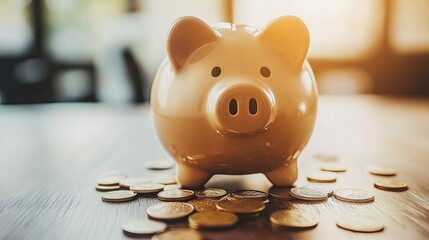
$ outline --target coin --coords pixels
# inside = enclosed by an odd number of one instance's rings
[[[182,189],[180,188],[182,188],[182,185],[180,184],[169,184],[171,185],[166,185],[164,188],[164,190]]]
[[[194,208],[191,204],[187,203],[179,202],[161,202],[151,206],[147,209],[147,213],[151,218],[159,220],[175,220],[183,218],[187,216],[193,212]]]
[[[190,199],[194,197],[194,191],[185,189],[175,189],[171,190],[165,190],[158,193],[158,198],[163,201],[185,201]]]
[[[342,189],[334,191],[334,197],[338,199],[339,200],[349,202],[355,202],[359,203],[368,202],[374,201],[374,194],[371,193],[367,191],[359,189]]]
[[[317,225],[319,218],[316,214],[309,212],[293,210],[280,210],[273,212],[270,216],[270,220],[273,224],[284,227],[301,228],[308,228]]]
[[[263,201],[267,199],[268,194],[266,192],[255,190],[239,190],[230,194],[231,197],[239,199],[258,199]]]
[[[163,190],[164,186],[163,184],[153,183],[146,183],[142,184],[134,185],[130,186],[130,190],[136,193],[150,193],[159,192]]]
[[[256,199],[240,199],[222,198],[216,205],[217,209],[219,210],[236,213],[237,214],[248,214],[260,212],[264,210],[265,209],[265,205],[262,200]]]
[[[127,177],[129,178],[122,179],[119,181],[119,185],[122,187],[128,188],[133,185],[138,185],[151,182],[151,179],[140,177]]]
[[[375,232],[380,231],[384,229],[384,225],[383,223],[380,219],[372,217],[373,216],[359,215],[352,215],[348,216],[344,216],[338,219],[336,223],[338,227],[348,230],[359,232]]]
[[[295,198],[291,196],[290,195],[290,191],[292,187],[272,187],[271,189],[270,187],[268,194],[273,198],[283,200],[295,200]]]
[[[347,169],[348,168],[344,165],[340,163],[323,163],[325,164],[321,165],[321,170],[325,171],[338,172],[345,172]]]
[[[224,196],[228,193],[225,190],[216,188],[205,188],[207,189],[199,190],[195,190],[195,193],[196,197],[201,198],[219,198]]]
[[[121,187],[118,185],[111,185],[105,186],[107,185],[101,185],[97,184],[95,188],[97,189],[95,190],[102,191],[108,191],[119,190]]]
[[[106,192],[101,195],[102,201],[109,202],[123,202],[132,200],[136,197],[136,193],[126,190],[120,190],[118,191],[114,191]]]
[[[207,211],[203,212],[198,212],[191,215],[188,219],[190,227],[199,229],[202,228],[211,228],[209,229],[218,228],[222,228],[229,227],[237,223],[238,222],[238,218],[235,214],[226,212],[218,211]]]
[[[153,160],[151,161],[147,161],[144,163],[144,167],[147,169],[156,170],[162,170],[171,168],[174,166],[174,162],[165,160]]]
[[[313,201],[320,201],[325,200],[328,198],[327,194],[323,192],[313,188],[301,187],[294,187],[296,188],[292,188],[290,192],[290,195],[294,197],[302,200]]]
[[[121,227],[123,231],[134,234],[152,234],[164,231],[167,227],[167,224],[147,219],[142,219],[140,220],[135,220],[124,223]]]
[[[308,184],[303,187],[315,189],[321,191],[325,193],[329,196],[333,194],[333,188],[325,184]]]
[[[176,184],[177,183],[175,177],[173,176],[165,176],[161,177],[158,177],[153,180],[153,182],[166,185],[172,184]]]
[[[192,229],[173,229],[162,233],[155,235],[150,239],[153,240],[203,240],[203,238],[201,234],[197,231]]]
[[[126,178],[127,176],[128,175],[123,172],[115,170],[110,170],[112,171],[107,171],[102,173],[97,176],[97,178],[110,177],[119,177]]]
[[[120,180],[126,177],[120,176],[108,176],[106,177],[101,177],[97,178],[97,184],[100,185],[108,186],[111,185],[118,185]]]
[[[335,182],[337,178],[337,174],[333,172],[314,172],[307,175],[307,177],[308,181],[319,182]]]
[[[389,176],[393,176],[397,174],[397,171],[394,169],[390,167],[382,165],[369,165],[367,168],[369,172],[370,173],[374,175]]]
[[[401,180],[397,179],[379,179],[374,182],[374,186],[377,188],[384,190],[397,191],[405,190],[408,188],[407,183]]]
[[[193,205],[196,211],[200,212],[201,211],[212,211],[217,209],[216,206],[216,202],[217,204],[218,200],[209,198],[199,198],[188,201],[188,203]]]

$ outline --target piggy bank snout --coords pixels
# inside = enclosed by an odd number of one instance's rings
[[[251,135],[265,131],[270,123],[271,123],[274,116],[274,104],[267,91],[263,86],[254,85],[246,83],[232,83],[230,84],[224,84],[230,86],[221,86],[218,88],[213,89],[214,94],[211,94],[209,101],[209,119],[215,130],[222,134],[231,135]]]

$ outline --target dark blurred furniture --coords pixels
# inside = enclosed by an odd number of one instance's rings
[[[145,161],[168,158],[156,138],[149,106],[127,107],[72,103],[67,105],[0,106],[0,218],[0,239],[132,239],[122,233],[121,224],[136,218],[147,218],[146,209],[159,201],[155,194],[140,196],[134,201],[123,203],[107,203],[101,201],[100,194],[94,188],[97,175],[108,170],[121,170],[132,176],[151,178],[155,176],[172,176],[175,169],[156,171],[143,168]],[[299,176],[296,186],[307,185],[306,174],[312,171],[317,171],[323,162],[312,157],[316,153],[338,154],[339,161],[347,165],[347,171],[339,174],[337,182],[328,184],[335,189],[344,188],[361,188],[375,193],[375,202],[365,204],[341,202],[332,197],[323,202],[285,201],[271,200],[259,217],[240,217],[239,223],[232,228],[216,231],[201,231],[205,239],[216,240],[327,239],[401,239],[426,240],[429,233],[429,180],[427,172],[429,168],[429,100],[391,98],[368,96],[321,96],[317,123],[311,140],[299,158]],[[273,227],[268,220],[269,214],[276,209],[298,209],[311,211],[320,214],[320,221],[316,228],[304,230],[282,229]],[[336,219],[350,213],[370,213],[382,218],[387,226],[381,233],[355,233],[339,228],[335,224]],[[379,163],[388,165],[400,171],[397,177],[409,183],[409,190],[402,192],[389,192],[373,188],[373,181],[379,177],[368,174],[365,166],[370,163]],[[272,186],[263,175],[228,176],[219,174],[208,182],[207,187],[220,187],[230,192],[237,189],[254,189],[266,191]],[[168,222],[169,228],[188,228],[187,221]],[[148,235],[138,239],[151,239]]]
[[[45,9],[43,0],[32,0],[29,5],[31,27],[34,39],[31,45],[24,55],[16,56],[0,56],[0,91],[2,95],[1,103],[6,104],[50,103],[53,102],[94,102],[98,101],[96,94],[97,86],[97,78],[96,69],[93,62],[65,62],[51,57],[46,50],[47,37],[49,32],[45,19],[46,19]],[[89,88],[86,95],[71,99],[63,99],[59,97],[55,87],[57,76],[62,73],[71,70],[78,70],[88,73]],[[136,58],[128,47],[124,47],[122,56],[120,56],[125,66],[133,93],[132,99],[134,103],[140,103],[149,98],[144,96],[142,91],[145,75]],[[136,1],[129,1],[128,12],[133,11],[137,11],[135,5]],[[63,46],[67,48],[67,43]],[[21,79],[25,77],[30,79]]]
[[[90,77],[89,90],[87,95],[71,101],[92,102],[96,101],[96,72],[93,62],[62,62],[51,57],[46,50],[46,42],[48,30],[46,26],[45,17],[46,19],[44,4],[44,0],[32,0],[29,6],[30,14],[29,14],[33,36],[33,41],[26,54],[19,56],[0,56],[0,88],[2,95],[2,103],[8,104],[45,103],[63,101],[57,97],[55,89],[55,80],[57,75],[63,71],[72,70],[81,70],[87,72]],[[24,72],[32,78],[31,83],[20,78],[19,72]]]

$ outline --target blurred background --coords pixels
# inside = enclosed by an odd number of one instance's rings
[[[307,23],[311,36],[309,60],[312,65],[322,94],[381,94],[386,95],[429,96],[429,0],[332,0],[328,1],[312,0],[267,0],[263,1],[251,0],[108,0],[0,0],[0,104],[16,104],[62,102],[103,102],[124,104],[148,101],[151,82],[158,66],[166,55],[165,44],[168,29],[175,19],[187,15],[197,16],[210,24],[224,21],[261,27],[274,18],[289,14],[301,17]]]

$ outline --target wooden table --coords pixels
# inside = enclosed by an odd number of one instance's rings
[[[129,239],[120,228],[123,222],[137,218],[146,218],[146,208],[159,201],[155,196],[141,197],[131,202],[115,204],[100,201],[100,192],[95,191],[94,184],[98,174],[107,170],[122,170],[133,176],[157,176],[174,174],[174,169],[159,171],[143,169],[143,163],[148,160],[170,158],[160,146],[153,129],[149,106],[127,107],[116,107],[99,104],[54,104],[29,106],[0,106],[0,239]],[[308,172],[317,170],[322,161],[315,158],[314,154],[321,153],[336,154],[340,162],[348,166],[347,172],[340,173],[336,183],[331,184],[334,188],[351,187],[366,189],[376,194],[375,201],[367,204],[347,203],[331,198],[324,202],[280,201],[272,200],[260,217],[240,219],[239,224],[231,229],[220,231],[201,231],[207,239],[378,239],[428,239],[429,232],[429,100],[367,96],[321,96],[318,119],[311,141],[299,159],[299,177],[296,186],[307,184],[306,176]],[[278,208],[304,209],[320,214],[320,222],[316,228],[301,231],[273,228],[268,220],[269,213]],[[383,163],[399,170],[398,177],[409,183],[409,190],[404,192],[388,192],[373,188],[373,181],[378,178],[367,173],[365,166],[370,163]],[[370,213],[382,218],[387,226],[383,231],[369,234],[352,232],[336,227],[335,219],[349,213]],[[223,188],[229,191],[240,189],[255,189],[267,191],[272,186],[262,174],[241,176],[214,176],[206,186]],[[169,224],[170,228],[187,228],[186,221]]]

